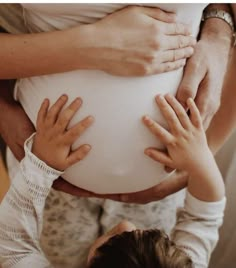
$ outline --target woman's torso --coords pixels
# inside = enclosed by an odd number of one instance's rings
[[[83,70],[19,80],[16,89],[16,94],[30,118],[35,123],[39,107],[43,99],[47,97],[53,102],[63,93],[68,93],[70,100],[80,95],[83,100],[83,107],[72,121],[71,125],[89,114],[95,115],[95,124],[75,143],[75,147],[83,143],[88,143],[92,145],[92,150],[86,159],[67,170],[65,178],[76,185],[91,191],[103,193],[139,191],[155,185],[167,175],[161,165],[147,158],[142,151],[149,146],[161,147],[160,143],[145,129],[140,120],[142,115],[149,114],[161,123],[165,124],[154,102],[154,96],[159,93],[171,92],[175,94],[182,77],[182,69],[172,72],[140,78],[136,77],[128,78],[112,76],[100,71],[87,71]],[[121,4],[24,4],[24,14],[26,23],[31,32],[50,31],[57,29],[63,29],[86,23],[92,23],[125,6]],[[195,36],[198,31],[202,11],[205,5],[199,4],[158,4],[163,10],[176,12],[180,22],[191,24]]]

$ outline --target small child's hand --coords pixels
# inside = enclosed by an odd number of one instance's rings
[[[84,119],[69,129],[67,128],[71,120],[81,106],[82,102],[81,98],[76,98],[63,112],[62,109],[69,98],[63,94],[49,110],[49,100],[45,99],[42,104],[39,111],[37,120],[36,133],[32,150],[35,155],[51,167],[62,171],[84,158],[91,149],[90,145],[83,145],[74,151],[71,151],[71,146],[82,133],[90,126],[93,121],[93,117],[89,116]]]
[[[145,153],[153,159],[169,167],[190,172],[194,172],[197,168],[201,167],[201,165],[211,153],[207,143],[206,135],[204,131],[200,114],[193,100],[189,98],[187,102],[190,113],[190,118],[184,109],[174,96],[168,94],[164,97],[160,95],[155,98],[162,114],[168,123],[169,129],[168,131],[159,124],[147,116],[143,116],[143,122],[149,129],[167,148],[167,153],[153,148],[146,148]]]

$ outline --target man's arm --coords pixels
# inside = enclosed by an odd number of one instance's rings
[[[234,131],[236,126],[236,104],[235,106],[236,98],[236,88],[235,84],[236,64],[236,49],[234,49],[230,62],[228,71],[226,75],[222,94],[221,101],[221,105],[219,109],[213,118],[209,127],[207,131],[207,136],[210,147],[214,154],[218,151]]]
[[[182,104],[186,106],[186,101],[190,96],[195,100],[202,116],[205,129],[207,129],[212,118],[220,106],[220,100],[222,87],[225,73],[226,73],[229,54],[231,48],[233,33],[231,27],[224,20],[217,18],[210,18],[203,22],[201,31],[197,45],[195,47],[195,53],[188,61],[184,71],[184,76],[177,93],[177,98]],[[208,10],[215,9],[224,10],[230,13],[230,8],[228,4],[212,4],[207,7]]]

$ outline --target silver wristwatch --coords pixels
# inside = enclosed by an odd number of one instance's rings
[[[208,10],[204,11],[202,17],[202,21],[204,21],[210,18],[218,18],[224,20],[230,27],[232,31],[233,35],[233,43],[234,47],[236,44],[236,40],[235,27],[234,20],[232,16],[229,12],[223,10],[213,9],[212,10]]]

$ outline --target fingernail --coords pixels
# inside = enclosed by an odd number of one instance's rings
[[[188,105],[193,103],[193,99],[192,98],[188,98],[187,101],[187,103]]]
[[[94,121],[94,117],[92,116],[88,116],[87,119],[89,122],[93,122]]]
[[[189,47],[187,53],[187,57],[191,56],[194,52],[194,48],[193,47]]]
[[[87,144],[85,144],[83,148],[85,152],[89,152],[91,150],[91,146]]]
[[[63,94],[61,97],[62,100],[65,100],[69,97],[65,94]]]
[[[149,120],[149,117],[146,115],[142,117],[142,120],[146,122]]]
[[[79,97],[77,97],[75,101],[79,104],[80,103],[82,103],[82,99]]]
[[[172,94],[168,93],[164,95],[166,96],[164,97],[173,98],[174,96]]]
[[[151,151],[147,149],[145,149],[144,153],[149,156],[151,156]]]

